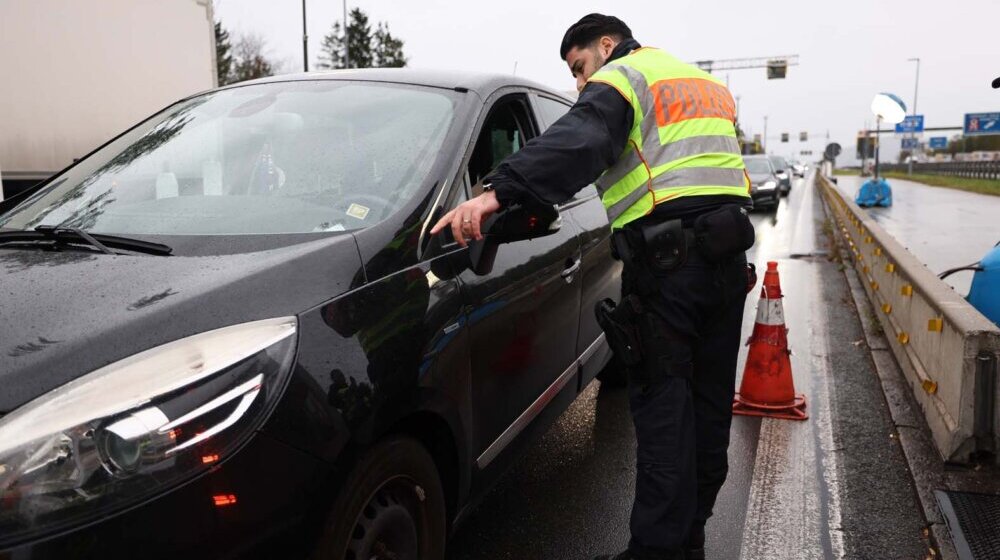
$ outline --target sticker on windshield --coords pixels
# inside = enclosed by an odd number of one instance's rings
[[[349,216],[362,220],[366,219],[366,218],[370,211],[370,208],[358,204],[352,203],[349,207],[346,213]]]

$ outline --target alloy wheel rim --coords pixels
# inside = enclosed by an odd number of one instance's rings
[[[421,543],[425,541],[422,502],[423,490],[411,480],[403,478],[397,478],[387,481],[374,492],[365,506],[355,520],[350,539],[344,556],[345,560],[418,560]]]

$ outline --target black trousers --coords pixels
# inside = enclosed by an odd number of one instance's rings
[[[623,276],[623,294],[639,294],[647,313],[653,313],[653,325],[642,331],[643,364],[629,375],[629,401],[637,439],[636,491],[630,522],[631,535],[630,550],[639,558],[658,558],[681,548],[692,532],[704,527],[728,472],[728,450],[737,361],[747,283],[746,261],[743,253],[721,264],[709,262],[694,249],[680,268],[667,272],[654,271],[642,263],[626,267]]]

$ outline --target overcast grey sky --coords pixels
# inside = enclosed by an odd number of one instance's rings
[[[740,99],[740,121],[749,134],[763,132],[764,115],[768,115],[769,151],[789,156],[803,149],[823,150],[826,132],[852,156],[855,134],[869,121],[875,124],[868,107],[875,92],[894,92],[912,106],[916,65],[907,58],[921,57],[918,108],[928,127],[961,125],[965,112],[1000,111],[1000,90],[991,90],[990,81],[1000,75],[1000,45],[995,27],[1000,19],[1000,0],[839,0],[822,3],[797,0],[749,1],[676,0],[656,2],[617,2],[550,0],[514,0],[487,2],[476,0],[349,0],[347,8],[360,7],[375,21],[387,21],[393,34],[403,39],[411,67],[511,73],[517,62],[517,74],[561,90],[573,90],[574,83],[557,51],[564,29],[589,11],[616,15],[625,21],[642,44],[662,48],[687,61],[794,54],[800,55],[800,66],[789,68],[787,80],[766,80],[764,69],[729,71],[730,88]],[[216,16],[234,34],[253,32],[265,38],[271,56],[282,61],[287,71],[302,70],[302,0],[216,0]],[[321,39],[335,20],[342,19],[342,0],[307,0],[310,64],[314,67]],[[782,131],[793,135],[790,144],[781,144],[777,138]],[[798,143],[799,131],[809,131],[811,142]]]

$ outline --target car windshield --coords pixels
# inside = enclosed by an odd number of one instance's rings
[[[29,229],[42,225],[74,227],[93,232],[118,234],[205,235],[292,233],[353,230],[368,227],[391,215],[410,199],[429,175],[453,118],[455,97],[447,91],[415,86],[324,80],[253,85],[209,93],[176,104],[94,153],[0,219],[0,228]]]
[[[771,168],[766,158],[745,158],[745,165],[749,173],[754,174],[767,174],[771,173]]]
[[[788,166],[784,159],[780,157],[770,157],[771,161],[776,170],[780,171],[786,169]]]

